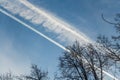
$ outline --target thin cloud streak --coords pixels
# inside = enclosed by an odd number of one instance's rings
[[[10,37],[9,37],[5,31],[0,30],[0,74],[6,73],[10,71],[11,72],[13,73],[11,74],[17,74],[15,75],[23,74],[27,74],[30,69],[29,66],[30,66],[31,60],[28,58],[30,57],[28,57],[23,54],[21,54],[21,53],[16,47],[16,45],[14,45],[14,40]]]
[[[22,24],[23,25],[36,33],[41,36],[48,40],[59,47],[66,51],[70,52],[70,50],[69,50],[60,44],[48,37],[37,30],[35,29],[31,26],[30,26],[17,18],[13,16],[5,11],[1,9],[0,8],[0,12],[1,12],[6,15],[18,22]],[[116,80],[119,80],[117,78],[107,72],[103,70],[103,73]],[[98,70],[102,70],[96,66],[95,66]],[[78,55],[76,56],[79,58],[80,58]],[[86,63],[86,60],[85,61]]]

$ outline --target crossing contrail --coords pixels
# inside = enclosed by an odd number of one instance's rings
[[[58,39],[65,42],[72,43],[76,41],[79,41],[81,44],[90,43],[93,41],[90,39],[84,34],[73,27],[65,22],[64,22],[48,12],[43,9],[35,7],[35,6],[26,0],[2,0],[1,2],[0,0],[0,5],[4,8],[11,12],[12,14],[21,16],[22,17],[28,21],[29,21],[34,24],[39,26],[41,25],[45,28],[43,29],[47,29],[52,33],[58,34],[57,35],[57,39]]]
[[[31,26],[25,23],[14,16],[10,14],[2,9],[0,9],[0,13],[1,12],[7,16],[18,22],[23,25],[27,28],[31,30],[39,35],[43,37],[54,44],[66,51],[69,52],[70,52],[70,50],[66,48],[57,42],[48,37],[37,30]],[[113,79],[118,80],[117,78],[107,72],[103,70],[103,73],[107,75]],[[98,70],[102,70],[96,66],[95,66]],[[78,55],[76,56],[79,58],[80,58]]]

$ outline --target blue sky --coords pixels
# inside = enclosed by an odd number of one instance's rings
[[[27,73],[29,72],[29,68],[32,63],[36,64],[44,70],[49,70],[47,71],[50,73],[50,77],[54,75],[52,74],[58,70],[57,65],[58,67],[58,57],[62,54],[64,50],[55,45],[44,38],[38,35],[32,31],[26,28],[21,24],[5,15],[1,13],[0,14],[0,62],[0,72],[5,72],[10,71],[14,73]],[[99,34],[111,35],[115,34],[115,31],[111,25],[105,22],[101,19],[101,14],[103,13],[106,18],[112,21],[113,18],[116,13],[120,13],[120,0],[27,0],[31,3],[38,7],[43,9],[56,17],[56,18],[60,19],[78,30],[83,33],[91,39],[94,41]],[[36,25],[29,22],[30,21],[25,20],[17,15],[16,16],[16,17],[32,26],[36,27],[40,26],[39,31],[40,31],[58,42],[65,46],[70,44],[68,43],[64,45],[65,42],[55,38],[57,35],[46,30],[40,25]],[[11,0],[9,1],[13,1],[15,0]],[[0,7],[0,8],[4,8],[2,7]]]

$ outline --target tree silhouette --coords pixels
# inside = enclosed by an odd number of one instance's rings
[[[105,54],[104,54],[98,50],[96,50],[96,48],[91,44],[89,44],[83,47],[82,45],[81,47],[77,41],[74,45],[68,47],[68,48],[70,51],[70,53],[66,51],[64,52],[63,56],[60,57],[59,60],[60,61],[59,66],[60,74],[62,74],[58,77],[56,78],[60,78],[57,80],[61,79],[62,80],[64,79],[65,80],[103,80],[103,69],[108,68],[109,65],[106,63],[108,63],[108,59]]]
[[[34,65],[31,66],[31,72],[29,76],[25,76],[26,79],[31,80],[48,80],[48,76],[47,78],[48,72],[45,72],[38,68],[38,66],[34,64]]]

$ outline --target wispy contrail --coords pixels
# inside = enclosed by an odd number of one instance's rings
[[[27,24],[15,17],[5,11],[1,9],[0,8],[0,12],[1,12],[6,15],[9,16],[9,17],[23,25],[36,33],[41,36],[48,40],[59,47],[68,52],[69,52],[71,51],[60,44],[48,37],[37,30],[35,29],[31,26]],[[116,80],[119,80],[117,78],[107,72],[103,70],[103,73]],[[96,66],[95,66],[98,70],[102,70]],[[79,58],[80,58],[78,55],[76,56]],[[86,61],[86,60],[85,59],[85,61]]]
[[[91,40],[84,34],[76,29],[70,25],[66,23],[54,16],[48,12],[47,12],[44,10],[36,7],[32,4],[25,0],[2,0],[4,1],[0,1],[1,6],[9,11],[14,14],[16,14],[26,19],[27,20],[28,20],[34,24],[37,24],[38,26],[41,25],[47,29],[51,32],[52,32],[58,35],[57,38],[59,38],[59,40],[62,40],[66,42],[72,43],[76,41],[80,41],[81,44],[90,43],[93,41]]]
[[[32,4],[27,1],[23,0],[20,0],[20,2],[27,6],[29,8],[39,13],[40,14],[41,14],[47,18],[49,20],[55,24],[59,25],[60,27],[72,33],[78,37],[79,38],[85,41],[86,42],[90,42],[90,40],[88,40],[88,38],[82,35],[81,34],[80,32],[75,32],[77,31],[73,29],[73,31],[70,27],[70,25],[65,25],[65,23],[61,23],[61,20],[55,19],[56,18],[48,13],[49,12],[46,13],[42,10],[41,9],[36,7]],[[48,26],[49,28],[49,25]],[[69,26],[69,27],[68,28],[68,26]],[[82,33],[82,34],[83,34],[84,33]]]

